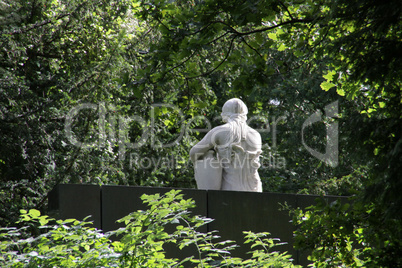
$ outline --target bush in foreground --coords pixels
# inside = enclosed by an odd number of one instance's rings
[[[95,228],[90,227],[90,222],[72,219],[62,220],[56,220],[42,214],[37,210],[21,210],[20,224],[24,226],[20,228],[0,228],[0,267],[155,267],[286,267],[298,267],[292,264],[292,260],[290,255],[271,250],[278,244],[277,239],[268,238],[269,233],[262,233],[244,232],[246,239],[246,243],[251,243],[252,252],[250,258],[245,260],[231,256],[230,251],[237,246],[232,241],[214,242],[218,236],[213,232],[204,233],[197,231],[200,227],[208,223],[213,219],[190,215],[189,209],[195,206],[193,199],[185,200],[179,190],[173,190],[164,195],[143,195],[141,200],[149,206],[147,210],[134,212],[119,220],[126,226],[107,233],[103,233]],[[173,243],[181,250],[186,247],[191,246],[196,248],[196,253],[183,259],[171,258],[167,257],[163,246],[169,243]],[[26,235],[35,231],[37,235]]]

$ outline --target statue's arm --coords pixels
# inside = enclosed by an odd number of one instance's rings
[[[195,145],[190,151],[190,158],[192,162],[194,162],[199,159],[203,157],[208,151],[214,147],[214,145],[212,141],[212,131],[211,131],[207,133],[202,140]]]

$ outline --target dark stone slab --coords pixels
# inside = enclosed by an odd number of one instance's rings
[[[283,251],[287,251],[294,256],[295,252],[292,246],[293,231],[294,227],[290,222],[290,217],[288,211],[282,210],[282,204],[286,203],[291,206],[296,206],[296,195],[285,194],[267,193],[235,192],[229,191],[208,191],[208,216],[216,220],[209,225],[209,230],[219,230],[219,234],[223,240],[235,240],[240,247],[233,251],[233,255],[242,258],[247,258],[251,256],[248,252],[251,250],[249,244],[244,245],[244,236],[243,231],[263,232],[267,232],[271,233],[271,238],[278,238],[283,242],[287,242],[291,244],[278,246],[275,250]]]
[[[146,210],[147,206],[142,201],[140,197],[144,194],[150,195],[159,193],[161,195],[173,189],[171,188],[139,187],[128,186],[102,186],[102,228],[105,232],[117,229],[124,226],[123,222],[119,224],[115,221],[137,210]],[[192,215],[196,215],[207,216],[207,192],[193,189],[181,189],[185,200],[186,199],[192,198],[196,203],[196,207],[191,209]],[[182,251],[174,244],[165,244],[164,247],[167,257],[183,259],[190,256],[197,256],[198,252],[195,246],[185,247]],[[166,226],[166,231],[170,233],[174,232],[176,230],[175,225],[170,226]],[[208,230],[206,225],[199,228],[198,231],[205,233]]]
[[[116,223],[117,220],[137,210],[146,210],[147,206],[142,201],[140,197],[144,194],[150,195],[159,193],[161,195],[170,191],[173,188],[144,187],[130,186],[102,186],[102,229],[106,232],[111,230],[115,230],[124,225]],[[192,198],[196,203],[196,207],[191,210],[194,215],[207,216],[207,198],[206,191],[201,191],[193,189],[180,189],[184,195],[184,199]],[[206,227],[201,231],[207,231]]]
[[[271,232],[271,238],[277,238],[289,244],[279,246],[273,249],[282,252],[286,251],[292,255],[295,264],[300,264],[304,266],[308,264],[307,257],[308,253],[299,252],[293,248],[293,232],[296,227],[292,224],[288,210],[282,208],[284,204],[294,208],[298,207],[305,208],[315,204],[317,199],[321,199],[326,203],[330,203],[338,199],[343,203],[349,202],[346,197],[328,196],[323,197],[308,195],[285,194],[275,193],[257,193],[247,192],[202,190],[190,189],[181,189],[185,199],[192,198],[197,206],[191,210],[193,215],[199,215],[214,219],[214,222],[197,230],[204,233],[217,230],[221,240],[234,240],[240,247],[233,251],[231,255],[243,258],[249,258],[250,245],[244,243],[244,236],[243,231],[264,232]],[[130,186],[104,186],[75,184],[59,184],[48,194],[49,204],[49,210],[55,214],[50,216],[63,219],[74,218],[81,220],[90,215],[95,227],[101,229],[105,232],[120,228],[124,224],[116,224],[117,220],[137,210],[146,210],[147,207],[140,198],[143,194],[163,194],[173,189],[171,188],[142,187]],[[175,245],[169,245],[165,248],[169,257],[184,258],[196,254],[195,248],[187,248],[183,251],[179,251]],[[166,230],[171,231],[175,230],[175,226],[171,226]]]
[[[58,184],[48,195],[48,207],[50,215],[58,219],[65,219],[72,218],[82,220],[88,216],[92,216],[86,220],[88,221],[92,221],[94,227],[101,229],[102,224],[101,221],[101,197],[100,186],[96,185],[70,184]]]

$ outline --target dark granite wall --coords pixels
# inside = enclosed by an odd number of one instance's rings
[[[292,223],[288,211],[281,209],[281,204],[287,204],[292,207],[299,207],[304,208],[314,204],[316,198],[324,198],[328,203],[339,199],[347,203],[347,197],[328,196],[324,197],[305,195],[270,193],[261,193],[226,191],[186,189],[180,189],[186,198],[192,198],[196,203],[197,207],[193,209],[193,213],[214,219],[214,221],[200,231],[204,232],[218,230],[222,240],[235,240],[240,246],[231,255],[247,258],[247,252],[251,250],[247,245],[243,245],[243,231],[270,232],[272,238],[280,238],[282,242],[289,243],[276,248],[280,251],[288,251],[295,260],[295,264],[307,265],[306,256],[292,248],[293,232],[295,228]],[[101,229],[106,232],[120,227],[115,221],[134,211],[147,209],[139,197],[144,194],[166,193],[172,188],[139,187],[131,186],[106,186],[71,184],[59,184],[49,194],[49,212],[55,217],[64,219],[73,218],[81,220],[88,216],[93,215],[88,219],[94,222],[94,227]],[[174,255],[182,254],[171,247],[167,251]],[[189,248],[184,254],[191,254]]]

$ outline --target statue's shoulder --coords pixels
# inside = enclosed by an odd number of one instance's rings
[[[256,130],[248,126],[248,134],[254,136],[261,137],[260,133]]]
[[[253,130],[250,126],[248,129],[247,140],[248,140],[247,144],[253,148],[253,150],[261,150],[262,142],[261,136],[259,132],[254,129]]]
[[[224,124],[215,127],[209,131],[207,135],[208,135],[212,138],[210,139],[217,139],[221,141],[225,140],[229,135],[230,137],[230,129],[229,124]]]
[[[224,131],[230,131],[230,127],[228,123],[225,123],[225,124],[217,126],[210,130],[211,131],[223,132]]]

